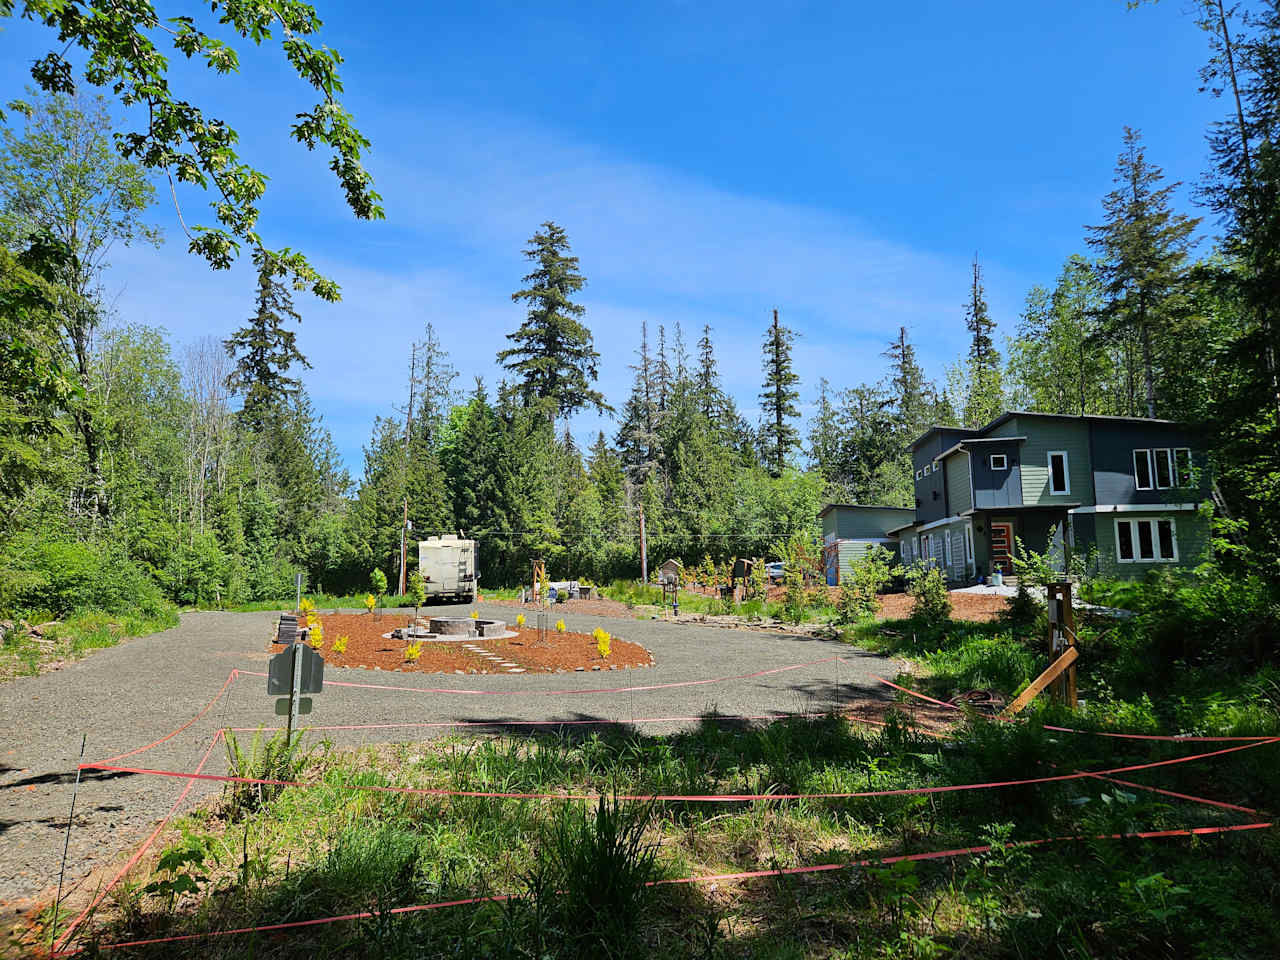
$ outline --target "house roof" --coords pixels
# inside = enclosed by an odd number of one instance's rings
[[[912,450],[936,432],[949,431],[974,434],[969,439],[975,439],[1015,417],[1046,419],[1165,425],[1170,426],[1189,426],[1186,422],[1156,418],[1116,416],[1090,414],[1078,415],[1012,410],[1003,413],[983,426],[977,428],[952,426],[935,424],[929,426],[910,446]]]
[[[885,530],[886,534],[895,534],[907,529],[909,529],[915,526],[914,519],[913,521]]]
[[[914,508],[882,505],[846,504],[832,503],[823,507],[818,514],[819,520],[836,509],[857,510],[891,510],[901,512],[914,514]]]

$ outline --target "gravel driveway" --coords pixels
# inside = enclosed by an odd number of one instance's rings
[[[829,709],[838,695],[843,699],[884,696],[872,675],[893,671],[892,661],[835,642],[781,634],[566,614],[569,629],[589,631],[598,625],[651,649],[657,665],[647,669],[540,675],[422,675],[348,669],[327,669],[325,678],[399,688],[427,687],[500,692],[484,696],[328,686],[316,699],[311,725],[504,720],[608,720],[690,717],[709,710],[747,715]],[[98,760],[133,749],[168,734],[207,704],[233,670],[265,672],[276,613],[185,613],[178,627],[98,652],[62,670],[0,686],[0,923],[31,907],[32,898],[51,897],[57,875],[82,733],[87,736],[86,760]],[[175,801],[185,782],[170,778],[87,770],[81,782],[68,861],[69,887],[138,844]],[[219,726],[252,727],[276,724],[263,678],[241,675],[207,715],[164,743],[121,764],[186,771],[194,769]],[[748,679],[629,692],[547,695],[555,691],[670,684],[772,670],[839,655],[849,662],[817,664]],[[394,729],[330,733],[340,743],[411,739],[434,732]],[[513,619],[510,608],[480,604],[481,615]],[[226,772],[222,748],[213,753],[205,772]],[[217,792],[218,784],[200,783],[191,791],[192,800]],[[644,732],[667,732],[685,723],[643,724]],[[438,608],[438,612],[457,615],[458,607]]]

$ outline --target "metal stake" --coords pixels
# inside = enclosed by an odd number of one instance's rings
[[[301,679],[301,661],[303,650],[302,644],[295,642],[293,646],[293,658],[292,663],[289,712],[287,722],[286,747],[291,745],[292,732],[297,713]]]
[[[58,914],[65,875],[65,868],[69,849],[69,845],[79,784],[81,779],[83,758],[87,741],[87,734],[82,734],[82,744],[76,771],[76,775],[67,826],[60,870],[58,887],[51,926],[51,952],[54,946],[57,930]]]

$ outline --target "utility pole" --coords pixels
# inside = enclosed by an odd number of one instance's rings
[[[400,551],[399,584],[399,595],[404,597],[406,590],[407,532],[408,527],[407,508],[407,495],[404,500],[404,513],[402,523],[402,533]]]
[[[412,425],[416,393],[419,343],[412,343],[409,379],[409,397],[406,409],[406,422],[404,444],[404,462],[406,490],[412,452]],[[399,595],[403,596],[406,592],[407,554],[407,535],[408,525],[406,492],[404,502],[400,556],[399,583]]]
[[[647,573],[647,543],[644,510],[643,503],[639,503],[639,510],[640,544],[642,576],[642,585],[647,585],[648,580]]]

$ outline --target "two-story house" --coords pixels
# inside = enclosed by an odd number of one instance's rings
[[[1160,565],[1193,566],[1203,558],[1209,534],[1207,520],[1198,512],[1210,489],[1203,448],[1187,424],[1155,419],[1008,412],[978,430],[933,426],[912,445],[916,512],[912,522],[893,528],[904,563],[935,563],[952,582],[969,581],[998,569],[1009,574],[1017,542],[1060,561],[1066,548],[1085,556],[1095,547],[1101,574],[1129,579]]]

